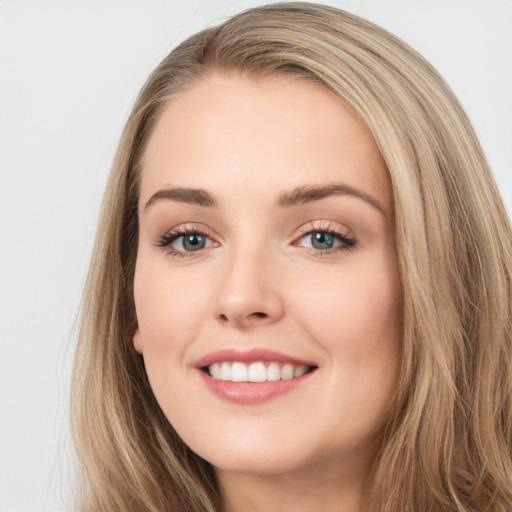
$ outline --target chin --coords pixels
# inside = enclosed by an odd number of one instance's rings
[[[276,453],[276,449],[272,450],[260,451],[241,453],[235,453],[218,457],[213,457],[209,461],[217,471],[243,474],[255,476],[277,476],[292,472],[301,468],[306,465],[304,460],[300,460],[295,454]]]
[[[288,437],[284,440],[283,432],[290,432],[286,429],[281,429],[277,432],[273,429],[260,428],[256,429],[251,429],[242,422],[237,422],[239,427],[235,428],[216,429],[214,426],[207,434],[203,431],[194,433],[191,429],[185,432],[178,432],[190,449],[217,469],[221,471],[266,475],[273,475],[289,471],[300,465],[304,454],[304,440]],[[214,433],[221,431],[222,435],[214,435]]]
[[[290,473],[313,466],[326,456],[332,456],[332,452],[322,455],[323,449],[308,441],[301,436],[294,437],[289,435],[289,429],[282,429],[278,434],[271,432],[246,432],[247,435],[233,435],[213,440],[206,445],[204,437],[200,443],[194,446],[194,443],[189,444],[190,448],[207,461],[218,471],[260,476],[275,476]]]

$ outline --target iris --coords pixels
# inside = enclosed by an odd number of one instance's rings
[[[329,233],[322,231],[316,231],[311,233],[311,244],[313,248],[318,249],[329,249],[333,247],[335,239],[333,235]]]
[[[197,233],[193,233],[183,236],[182,243],[184,250],[189,251],[196,251],[205,248],[206,242],[206,237]]]

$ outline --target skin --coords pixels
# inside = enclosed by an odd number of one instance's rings
[[[215,467],[227,511],[358,511],[364,495],[364,484],[377,448],[377,433],[383,424],[396,384],[400,357],[402,310],[392,216],[392,193],[386,169],[371,135],[334,95],[318,85],[288,77],[273,77],[257,80],[239,76],[215,74],[183,92],[168,104],[149,142],[142,169],[139,211],[140,231],[134,290],[138,324],[134,337],[134,348],[143,355],[150,383],[161,408],[184,442]],[[314,364],[317,369],[294,390],[259,404],[234,404],[210,393],[194,364],[208,353],[227,348],[268,348]],[[279,197],[297,187],[335,185],[356,189],[359,195],[338,193],[292,206],[278,205]],[[171,188],[201,189],[211,195],[217,206],[210,207],[167,198],[149,200],[156,192]],[[187,252],[178,238],[168,247],[159,246],[160,240],[177,227],[181,233],[199,231],[207,235],[205,249]],[[355,243],[351,248],[337,240],[330,251],[312,247],[310,231],[335,231]]]

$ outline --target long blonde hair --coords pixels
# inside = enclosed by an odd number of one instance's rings
[[[138,237],[137,208],[141,157],[164,105],[183,90],[214,71],[260,77],[281,73],[316,82],[336,94],[369,128],[387,165],[394,193],[395,226],[404,301],[404,325],[401,373],[391,416],[382,432],[382,445],[369,477],[364,509],[383,512],[416,511],[512,511],[512,229],[478,140],[463,109],[438,73],[417,53],[400,40],[367,21],[334,8],[306,3],[283,3],[252,9],[184,41],[156,68],[141,91],[124,130],[107,187],[82,307],[81,326],[73,379],[72,419],[76,446],[83,470],[78,509],[91,512],[180,511],[218,511],[222,509],[212,467],[186,447],[163,415],[151,391],[140,355],[132,347],[134,327],[133,280]]]

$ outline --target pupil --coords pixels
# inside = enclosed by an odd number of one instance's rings
[[[334,241],[334,237],[328,233],[319,231],[312,233],[311,238],[312,246],[317,249],[329,249],[333,247]]]
[[[196,251],[204,248],[205,244],[205,239],[203,235],[197,234],[191,234],[185,236],[183,240],[183,246],[185,250],[190,251]]]

